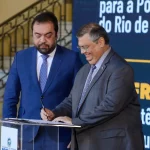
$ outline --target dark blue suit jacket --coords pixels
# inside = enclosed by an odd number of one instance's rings
[[[37,119],[41,119],[40,112],[42,107],[41,102],[41,97],[45,107],[49,109],[53,109],[67,96],[68,96],[72,88],[75,76],[81,66],[81,62],[77,53],[67,49],[58,45],[55,54],[50,71],[46,85],[43,94],[41,91],[39,83],[37,76],[36,65],[37,59],[37,51],[35,47],[33,47],[17,52],[12,65],[7,82],[5,90],[4,98],[3,111],[3,118],[17,117],[18,112],[18,118]],[[28,140],[32,140],[32,137],[29,128],[24,134],[28,137]],[[20,103],[19,110],[17,113],[17,105],[19,101],[19,95],[20,97]],[[66,131],[61,131],[63,136],[69,136],[69,134],[66,134]],[[38,126],[35,130],[35,135],[37,134]]]

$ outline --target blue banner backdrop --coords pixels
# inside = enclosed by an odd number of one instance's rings
[[[77,30],[83,25],[90,22],[94,22],[98,23],[104,27],[109,34],[110,39],[110,43],[114,50],[120,54],[124,58],[128,61],[133,68],[135,73],[135,84],[136,90],[139,96],[139,100],[141,105],[141,118],[143,126],[144,137],[145,143],[145,150],[150,149],[150,83],[150,41],[149,43],[150,35],[150,29],[149,27],[150,21],[149,17],[150,13],[150,0],[135,0],[137,1],[131,0],[74,0],[73,3],[73,27],[72,34],[73,32],[72,41],[73,41],[72,46],[72,50],[78,51],[77,47],[77,43],[76,34]],[[84,56],[81,56],[81,59],[86,63]]]

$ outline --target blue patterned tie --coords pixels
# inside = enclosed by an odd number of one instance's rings
[[[42,91],[42,93],[44,89],[46,84],[47,78],[47,66],[48,68],[47,63],[47,57],[48,59],[49,55],[41,55],[41,56],[43,60],[43,62],[41,66],[39,78],[40,86]]]
[[[78,112],[83,102],[85,94],[90,84],[92,79],[92,75],[94,71],[96,68],[96,67],[97,66],[93,65],[92,64],[90,72],[87,79],[82,93],[78,106]]]

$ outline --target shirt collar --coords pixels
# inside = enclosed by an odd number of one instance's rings
[[[103,54],[96,64],[95,63],[96,68],[100,68],[100,67],[104,60],[107,56],[111,49],[111,47],[109,47],[107,51]]]

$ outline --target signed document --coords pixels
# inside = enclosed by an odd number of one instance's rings
[[[71,124],[60,122],[52,121],[48,121],[33,119],[29,119],[15,118],[6,118],[2,120],[4,121],[13,122],[22,123],[34,125],[47,126],[58,126],[63,127],[61,126],[66,127],[82,127],[77,125]]]

